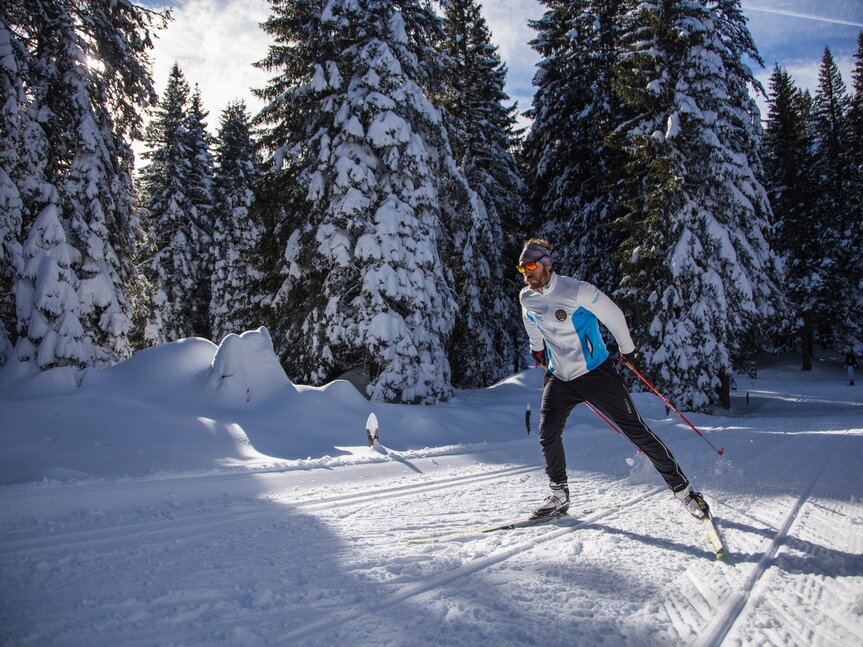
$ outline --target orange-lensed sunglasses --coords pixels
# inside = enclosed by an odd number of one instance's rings
[[[536,269],[538,264],[537,261],[528,261],[520,264],[516,267],[518,271],[523,274],[527,270],[532,271]]]

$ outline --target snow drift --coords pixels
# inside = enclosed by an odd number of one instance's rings
[[[369,403],[348,381],[338,380],[320,388],[294,385],[286,376],[274,352],[269,332],[264,328],[226,336],[218,346],[205,339],[191,338],[144,350],[106,370],[87,369],[79,387],[70,368],[58,368],[30,377],[12,364],[0,370],[0,402],[5,414],[0,438],[0,485],[48,479],[117,478],[183,472],[308,466],[312,464],[386,460],[380,454],[354,451],[366,442],[365,421],[374,412],[381,422],[383,444],[398,450],[454,442],[480,442],[517,437],[524,432],[517,422],[525,402],[514,401],[511,408],[484,414],[454,402],[432,415],[432,408]],[[490,428],[479,421],[499,424]]]

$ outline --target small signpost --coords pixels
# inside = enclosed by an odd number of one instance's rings
[[[367,419],[366,428],[368,442],[368,446],[371,447],[378,441],[378,434],[379,428],[378,421],[375,414],[371,413]]]

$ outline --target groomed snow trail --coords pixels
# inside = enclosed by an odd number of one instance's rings
[[[0,487],[0,643],[11,645],[247,645],[251,644],[452,645],[845,645],[863,643],[863,486],[860,479],[863,432],[853,421],[861,409],[823,399],[765,396],[753,415],[716,419],[728,457],[717,461],[670,419],[651,421],[709,498],[732,555],[730,563],[715,562],[701,525],[690,519],[645,462],[612,433],[577,427],[566,432],[573,514],[552,524],[419,546],[406,541],[415,536],[450,532],[520,516],[543,496],[546,485],[535,438],[449,453],[330,468]]]

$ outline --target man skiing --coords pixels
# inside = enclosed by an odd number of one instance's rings
[[[616,339],[623,360],[637,367],[640,357],[633,342],[623,313],[611,299],[592,284],[554,273],[551,244],[535,237],[526,243],[520,256],[518,270],[523,273],[526,285],[520,293],[523,321],[530,340],[531,353],[537,363],[546,367],[539,427],[539,437],[552,492],[533,512],[533,518],[565,514],[569,506],[569,493],[562,435],[566,419],[577,404],[587,402],[610,419],[649,459],[674,493],[692,515],[704,519],[710,509],[700,494],[694,491],[670,451],[642,420],[631,399],[624,380],[615,369],[599,329],[599,322],[603,323]]]

